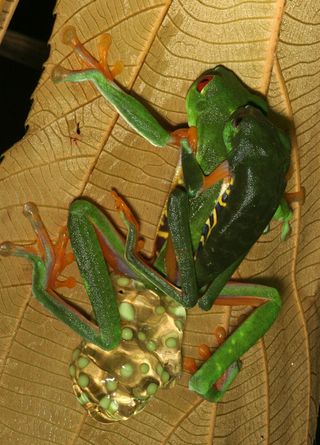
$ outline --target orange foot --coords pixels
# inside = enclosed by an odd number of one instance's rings
[[[143,249],[144,245],[144,241],[143,239],[139,239],[140,225],[129,206],[126,203],[122,197],[118,194],[116,190],[112,190],[111,194],[115,202],[116,209],[120,212],[122,212],[128,222],[134,225],[137,233],[137,244],[135,248],[135,253],[138,253]]]
[[[171,143],[176,146],[180,147],[181,138],[182,139],[188,139],[188,143],[195,154],[197,147],[197,128],[195,127],[190,127],[188,128],[180,128],[176,130],[171,133]]]
[[[183,370],[188,373],[193,374],[199,369],[194,358],[188,357],[183,357]],[[198,346],[198,353],[199,357],[203,360],[208,360],[212,354],[211,350],[207,344],[202,344]],[[219,347],[223,343],[227,335],[226,331],[223,327],[219,326],[214,330],[214,334],[216,338]],[[215,382],[214,386],[217,391],[221,391],[225,382],[227,381],[229,374],[229,370],[232,366],[226,370],[219,379]]]
[[[69,239],[66,226],[61,228],[57,241],[53,243],[49,236],[46,228],[41,219],[37,206],[31,202],[24,204],[23,211],[24,215],[28,218],[36,235],[36,246],[22,246],[13,244],[8,242],[1,244],[0,251],[1,255],[9,255],[26,257],[37,256],[41,258],[46,265],[47,278],[47,289],[54,290],[58,288],[65,287],[71,288],[75,286],[76,282],[75,278],[71,277],[64,280],[59,280],[58,275],[70,264],[74,261],[74,257],[73,253],[66,253],[66,249]]]
[[[113,68],[109,68],[107,58],[108,60],[108,54],[111,43],[111,35],[106,33],[101,36],[98,47],[99,61],[87,51],[81,43],[77,36],[75,28],[73,26],[69,26],[64,29],[62,37],[63,43],[72,47],[77,56],[81,59],[84,65],[84,68],[77,72],[84,72],[87,70],[94,69],[99,71],[109,80],[113,80],[123,69],[123,62],[118,61],[114,64]],[[52,74],[54,81],[61,81],[70,71],[58,66],[56,66]]]

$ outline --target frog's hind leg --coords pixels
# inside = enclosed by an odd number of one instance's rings
[[[280,295],[276,289],[265,286],[236,283],[230,283],[224,287],[219,297],[215,300],[215,304],[226,305],[249,305],[255,307],[254,311],[248,317],[223,343],[189,380],[189,388],[201,395],[209,401],[216,401],[218,396],[216,385],[220,378],[232,365],[237,363],[238,359],[258,341],[268,330],[278,315],[281,305]],[[227,386],[229,386],[237,372],[236,366],[227,379]]]
[[[94,343],[104,349],[112,349],[117,346],[121,339],[120,318],[111,282],[108,271],[100,282],[95,283],[95,291],[99,291],[99,301],[97,301],[89,294],[94,311],[98,307],[107,309],[104,321],[97,317],[97,325],[88,319],[65,300],[56,293],[55,288],[65,286],[72,287],[76,282],[71,278],[64,281],[58,280],[57,276],[64,268],[74,260],[73,255],[65,255],[65,248],[68,240],[65,228],[61,233],[58,242],[54,245],[51,241],[47,231],[40,217],[37,207],[30,202],[24,205],[24,213],[28,218],[36,234],[40,253],[32,246],[19,246],[8,242],[0,244],[0,254],[6,256],[10,255],[24,258],[30,261],[33,266],[32,289],[35,298],[42,304],[57,318],[66,324],[88,342]],[[97,261],[91,271],[93,281],[99,272],[97,267],[101,265]],[[103,265],[107,267],[101,254]],[[86,288],[87,283],[85,279]]]
[[[228,368],[221,376],[212,386],[211,391],[211,402],[218,402],[229,388],[240,371],[243,363],[239,360],[234,361]],[[194,374],[197,372],[198,368],[196,361],[192,358],[184,356],[183,361],[183,367],[184,371]],[[202,360],[208,360],[215,352],[211,353],[210,347],[206,344],[202,344],[198,346],[198,354]],[[225,340],[227,335],[226,331],[222,326],[218,326],[214,331],[217,341],[219,347]]]

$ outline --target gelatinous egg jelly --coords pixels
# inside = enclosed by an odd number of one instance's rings
[[[152,396],[161,388],[170,387],[174,384],[176,377],[181,374],[181,345],[186,315],[185,308],[169,297],[158,294],[147,288],[141,283],[123,276],[113,276],[114,287],[117,293],[117,300],[120,314],[122,331],[122,339],[117,349],[106,351],[91,343],[83,343],[74,351],[69,371],[72,378],[74,391],[79,401],[94,419],[104,422],[124,420],[141,411]]]

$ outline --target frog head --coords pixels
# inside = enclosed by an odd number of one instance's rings
[[[240,107],[250,104],[258,108],[267,115],[268,107],[264,98],[253,92],[230,70],[223,66],[219,65],[212,69],[207,70],[193,82],[187,94],[186,101],[186,107],[188,119],[188,125],[193,126],[197,128],[197,145],[196,158],[205,175],[210,174],[216,167],[219,164],[227,158],[228,154],[228,150],[223,141],[223,130],[227,121],[234,112]]]

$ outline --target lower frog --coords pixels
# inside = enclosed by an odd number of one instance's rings
[[[189,387],[208,400],[218,401],[230,385],[240,368],[239,359],[271,326],[281,307],[280,297],[276,289],[251,284],[226,282],[233,271],[259,236],[277,208],[286,184],[284,177],[288,166],[288,152],[279,150],[279,138],[276,129],[270,131],[270,124],[260,111],[249,106],[237,110],[226,124],[223,133],[225,145],[230,144],[227,163],[228,179],[222,186],[209,218],[215,222],[207,230],[208,222],[200,233],[190,233],[188,222],[190,202],[187,186],[178,185],[171,193],[167,205],[167,216],[170,235],[163,260],[162,250],[152,264],[146,261],[141,252],[139,225],[132,212],[121,197],[114,190],[113,195],[118,209],[128,229],[127,236],[124,240],[107,217],[90,201],[79,199],[71,203],[67,228],[63,228],[56,244],[52,244],[35,205],[28,203],[23,209],[39,239],[40,254],[33,249],[4,243],[0,246],[0,254],[24,257],[33,262],[33,294],[44,306],[81,336],[88,344],[81,349],[86,354],[76,358],[78,367],[71,365],[70,371],[75,379],[76,392],[80,400],[95,417],[105,420],[126,418],[132,413],[138,412],[157,388],[172,382],[179,373],[181,364],[180,347],[186,308],[198,304],[207,311],[213,304],[234,305],[248,304],[256,308],[238,329],[234,331],[191,377]],[[74,258],[65,252],[68,236],[93,310],[93,320],[85,317],[56,293],[57,288],[75,284],[72,280],[60,281],[57,276]],[[123,292],[124,299],[116,297],[118,284],[135,280]],[[139,287],[137,281],[148,290],[136,295],[134,304],[129,298],[133,288]],[[146,317],[139,301],[156,300]],[[182,150],[187,157],[191,154],[187,140],[182,140]],[[94,381],[101,380],[101,369],[106,372],[102,391]],[[116,284],[110,277],[110,268],[121,275]],[[114,394],[109,394],[107,384],[111,381],[117,384]],[[127,398],[121,413],[119,403],[125,391]],[[92,375],[80,370],[81,366],[91,369]],[[175,271],[169,268],[174,253]],[[148,369],[147,378],[143,378],[141,369]],[[153,329],[140,327],[151,322]],[[127,346],[133,357],[123,352]],[[192,236],[198,240],[194,250]],[[164,263],[167,272],[160,271]],[[265,181],[268,174],[273,181]],[[150,311],[154,313],[156,318],[151,318]],[[137,303],[140,311],[133,307]],[[142,354],[135,348],[142,348]]]

